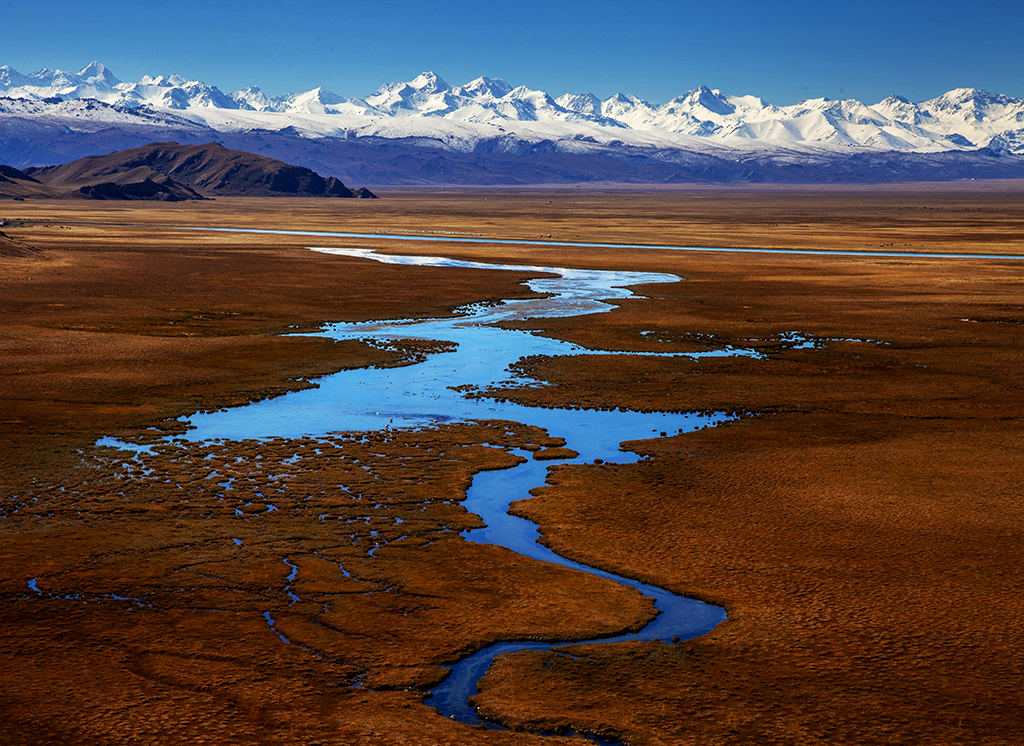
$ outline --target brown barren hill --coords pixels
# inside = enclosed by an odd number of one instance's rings
[[[171,142],[153,144],[100,156],[89,156],[63,165],[29,169],[29,176],[47,185],[80,191],[87,196],[113,199],[152,198],[144,196],[160,185],[177,199],[192,199],[223,196],[251,196],[374,197],[372,193],[364,189],[349,190],[338,178],[321,176],[310,169],[248,152],[228,149],[216,143],[186,146]]]
[[[12,199],[21,201],[28,197],[51,197],[56,196],[60,193],[59,189],[52,188],[45,185],[25,172],[6,165],[0,165],[0,199]]]

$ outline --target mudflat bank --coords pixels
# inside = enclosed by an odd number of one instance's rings
[[[154,227],[171,224],[568,238],[613,242],[854,248],[893,243],[935,251],[1023,253],[1021,191],[1014,184],[868,189],[402,194],[377,201],[336,204],[244,200],[108,210],[93,205],[19,204],[8,236],[42,251],[1,259],[5,307],[2,446],[16,468],[4,470],[3,704],[0,717],[13,743],[68,742],[541,743],[539,735],[480,731],[441,719],[419,701],[454,655],[512,635],[583,638],[645,619],[650,609],[633,594],[451,536],[475,520],[457,505],[472,471],[506,465],[513,456],[478,445],[544,447],[547,434],[503,426],[455,426],[400,437],[175,446],[128,464],[120,453],[90,446],[96,436],[135,433],[196,409],[215,408],[305,384],[301,379],[350,365],[397,364],[430,348],[396,352],[275,334],[331,320],[436,314],[462,302],[522,295],[515,276],[485,271],[395,267],[312,254],[313,238],[181,233]],[[646,643],[576,649],[577,658],[525,652],[503,661],[482,681],[481,712],[515,726],[565,726],[617,735],[629,743],[1012,743],[1024,728],[1018,706],[1024,666],[1016,589],[1021,585],[1021,366],[1024,266],[1010,261],[765,256],[510,246],[446,246],[442,253],[466,258],[670,272],[684,278],[602,315],[531,323],[538,332],[611,349],[685,352],[730,343],[756,347],[767,359],[537,358],[519,364],[550,386],[492,392],[527,404],[756,412],[724,427],[636,444],[649,457],[637,464],[562,467],[535,499],[515,507],[539,523],[549,545],[576,559],[722,604],[730,619],[706,637],[680,644]],[[436,245],[402,242],[401,253],[441,253]],[[385,240],[351,239],[344,244],[394,250]]]

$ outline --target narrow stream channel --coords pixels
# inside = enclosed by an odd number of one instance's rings
[[[525,379],[509,381],[508,365],[529,355],[618,355],[631,353],[587,349],[571,343],[493,326],[502,321],[577,315],[612,310],[602,299],[630,298],[629,285],[679,281],[675,275],[489,264],[431,257],[377,254],[367,249],[314,249],[323,253],[371,259],[387,263],[534,271],[551,275],[528,282],[529,287],[545,297],[466,307],[458,318],[378,321],[329,325],[320,334],[336,339],[360,339],[386,346],[389,340],[414,338],[455,343],[454,351],[435,354],[416,364],[397,368],[347,370],[319,380],[317,387],[233,409],[193,415],[188,421],[192,428],[186,437],[193,440],[315,436],[338,431],[367,431],[423,426],[439,422],[501,419],[536,425],[571,441],[567,446],[581,453],[581,459],[621,460],[629,457],[618,448],[621,441],[655,437],[662,431],[674,434],[713,424],[708,418],[672,413],[542,409],[488,399],[465,398],[466,388],[483,389],[504,382],[520,385],[542,385]],[[751,350],[729,347],[705,353],[634,353],[697,358],[715,356],[758,356]]]
[[[691,638],[709,631],[727,617],[723,609],[674,595],[668,591],[567,560],[538,543],[536,525],[507,514],[509,502],[529,497],[530,490],[545,483],[548,467],[559,463],[634,462],[638,455],[620,449],[621,442],[678,434],[721,423],[726,417],[690,414],[536,408],[484,398],[465,398],[466,387],[485,388],[509,380],[508,366],[526,355],[604,355],[625,353],[586,349],[570,343],[494,326],[497,321],[594,313],[612,309],[603,299],[630,297],[629,285],[679,281],[674,275],[479,264],[435,257],[385,256],[361,249],[314,249],[324,253],[373,259],[388,263],[527,270],[546,273],[527,284],[546,297],[464,308],[458,318],[378,321],[330,326],[321,333],[336,339],[368,339],[379,346],[402,337],[454,342],[453,350],[430,355],[422,362],[398,368],[343,371],[318,381],[318,387],[233,409],[192,415],[188,440],[315,436],[338,431],[365,431],[428,426],[440,422],[505,419],[544,428],[550,435],[560,437],[580,456],[566,461],[540,462],[530,459],[510,470],[477,474],[464,504],[467,510],[480,515],[487,527],[462,534],[469,541],[496,544],[541,561],[551,562],[626,584],[655,599],[658,616],[641,631],[589,642]],[[551,642],[523,641],[493,645],[455,664],[451,674],[426,700],[442,714],[466,723],[482,722],[467,701],[496,655],[517,650],[558,648]],[[757,356],[750,350],[728,348],[686,357],[715,355]],[[540,382],[519,379],[514,385],[544,385]]]

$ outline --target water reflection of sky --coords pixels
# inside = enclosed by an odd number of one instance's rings
[[[335,431],[369,431],[463,420],[509,420],[538,426],[563,439],[580,455],[557,463],[633,462],[638,454],[620,449],[623,442],[677,434],[715,425],[726,419],[721,415],[540,408],[463,395],[466,388],[486,389],[509,379],[508,366],[524,356],[582,354],[597,356],[622,353],[589,350],[567,342],[494,326],[496,322],[603,312],[614,307],[602,301],[630,297],[629,285],[679,281],[676,275],[482,264],[441,258],[381,255],[362,249],[320,249],[325,253],[376,259],[385,263],[523,270],[545,273],[527,284],[543,298],[508,301],[504,304],[470,306],[455,318],[377,321],[331,325],[322,334],[337,339],[365,339],[379,345],[407,337],[456,343],[455,350],[431,354],[423,362],[396,368],[347,370],[321,379],[317,387],[235,409],[192,415],[189,440],[316,436]],[[538,543],[536,525],[506,514],[510,501],[529,497],[530,490],[544,483],[550,463],[538,463],[524,453],[525,463],[510,470],[477,474],[463,506],[482,517],[486,527],[463,533],[466,540],[503,546],[540,561],[552,562],[626,584],[654,599],[659,615],[640,631],[602,640],[608,642],[623,640],[686,639],[709,631],[726,618],[722,609],[678,596],[668,591],[564,559]],[[451,675],[431,692],[428,703],[444,715],[468,723],[481,722],[467,701],[497,654],[527,649],[546,649],[553,645],[536,641],[500,642],[454,664]],[[751,350],[727,349],[687,357],[722,354],[755,356]],[[537,383],[519,379],[517,385]]]
[[[547,274],[528,283],[542,298],[507,301],[503,304],[470,306],[454,319],[392,320],[330,325],[321,334],[337,339],[368,339],[382,345],[393,339],[416,338],[456,343],[455,351],[430,354],[424,362],[395,368],[346,370],[319,380],[318,387],[233,409],[192,415],[189,440],[314,436],[337,431],[373,431],[387,428],[424,426],[436,422],[503,419],[537,425],[573,441],[576,451],[597,432],[606,433],[592,458],[622,457],[617,444],[623,440],[694,429],[693,420],[687,415],[544,409],[480,398],[467,398],[455,388],[471,387],[485,389],[509,379],[508,366],[525,356],[581,354],[598,355],[614,354],[524,332],[491,326],[502,321],[596,313],[611,310],[612,306],[602,301],[630,297],[629,285],[679,281],[677,276],[666,274],[493,265],[434,257],[412,257],[378,254],[362,249],[317,249],[325,253],[370,258],[386,263],[537,271]],[[692,354],[688,357],[719,354],[755,355],[749,350],[725,349],[716,352]]]

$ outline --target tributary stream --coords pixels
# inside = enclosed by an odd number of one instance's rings
[[[620,448],[620,443],[686,432],[720,423],[726,417],[690,414],[539,408],[483,397],[467,397],[464,392],[499,385],[544,385],[537,381],[509,380],[508,365],[528,355],[591,355],[601,364],[598,356],[624,353],[595,350],[521,331],[503,329],[493,325],[500,321],[594,313],[612,309],[601,300],[632,296],[626,285],[679,281],[675,275],[481,264],[447,259],[376,254],[366,249],[315,249],[324,253],[369,258],[391,263],[503,269],[546,273],[527,284],[544,297],[464,308],[455,318],[381,321],[331,325],[321,333],[336,339],[362,339],[383,347],[394,339],[413,338],[456,343],[447,351],[429,355],[423,362],[396,368],[346,370],[319,380],[317,387],[233,409],[192,415],[188,440],[316,436],[331,432],[423,427],[446,421],[507,420],[542,427],[552,436],[561,437],[579,456],[568,461],[526,461],[510,470],[477,474],[464,504],[467,510],[480,515],[487,527],[463,533],[468,541],[497,544],[541,561],[552,562],[627,584],[655,600],[659,615],[641,631],[589,642],[691,638],[709,631],[726,617],[724,610],[562,558],[538,542],[535,524],[506,514],[510,502],[530,497],[530,490],[544,484],[548,467],[559,463],[634,462],[638,455]],[[524,649],[556,648],[552,642],[501,642],[455,664],[451,676],[433,690],[426,702],[446,716],[468,723],[481,722],[467,700],[496,655]],[[730,348],[687,356],[754,355],[751,351]]]

